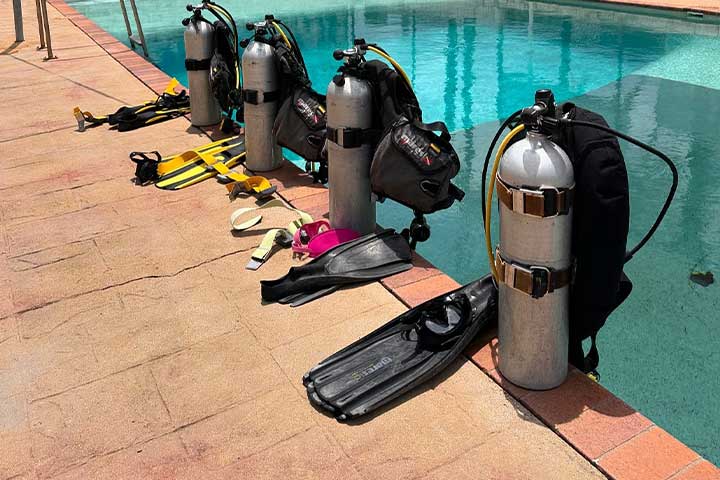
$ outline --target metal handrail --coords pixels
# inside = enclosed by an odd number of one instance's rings
[[[136,5],[134,0],[129,0],[133,14],[138,35],[133,34],[124,0],[119,0],[124,20],[129,41],[133,50],[138,44],[142,47],[145,57],[149,56],[146,44],[145,39]]]
[[[22,7],[21,0],[13,0],[14,25],[15,29],[16,38],[16,42],[19,43],[24,41],[23,21],[22,16]]]
[[[39,33],[40,45],[38,46],[38,50],[45,48],[45,38],[44,27],[43,22],[41,16],[41,11],[40,0],[36,0],[36,7]]]
[[[37,15],[40,34],[40,46],[38,46],[38,50],[47,48],[47,56],[43,59],[45,61],[57,58],[53,53],[49,21],[47,9],[47,0],[36,0]]]

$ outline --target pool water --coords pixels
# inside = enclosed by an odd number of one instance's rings
[[[222,3],[234,14],[239,25],[272,12],[293,28],[304,54],[315,88],[323,92],[339,65],[332,57],[333,49],[349,46],[355,36],[378,43],[393,55],[409,73],[427,121],[443,120],[454,133],[454,144],[463,164],[455,183],[466,191],[465,201],[429,217],[433,235],[418,251],[458,281],[467,282],[488,272],[480,215],[480,188],[482,161],[499,119],[532,102],[535,89],[552,88],[558,100],[570,100],[604,115],[610,125],[661,149],[675,161],[681,174],[676,200],[652,241],[625,268],[635,285],[632,295],[611,317],[599,337],[603,385],[716,464],[720,461],[720,380],[716,372],[720,363],[720,284],[703,287],[689,280],[692,271],[720,273],[720,126],[720,26],[708,20],[691,20],[649,10],[618,11],[605,8],[514,0],[354,2],[339,0],[318,2],[229,0]],[[186,15],[185,0],[154,2],[137,0],[152,60],[167,73],[186,83],[181,20]],[[659,160],[623,143],[631,185],[631,245],[636,243],[654,220],[670,184],[670,174]],[[127,39],[116,0],[72,0],[68,2],[120,39]],[[387,202],[378,208],[379,223],[400,229],[407,225],[413,215],[398,205]]]

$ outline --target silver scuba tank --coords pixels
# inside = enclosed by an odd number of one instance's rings
[[[327,143],[330,223],[333,228],[346,228],[355,230],[363,235],[374,232],[376,227],[376,213],[375,198],[371,191],[370,174],[370,167],[373,155],[371,145],[363,140],[363,131],[372,127],[372,91],[369,83],[354,76],[347,69],[345,74],[336,76],[329,84],[327,91],[327,121],[328,139]],[[363,53],[356,47],[349,50],[333,52],[336,60],[345,59],[346,65],[358,64]]]
[[[214,50],[214,27],[200,16],[199,10],[183,22],[185,26],[184,39],[186,65],[190,94],[191,123],[195,126],[205,126],[217,124],[221,119],[221,109],[212,92],[209,76],[210,70],[210,63]]]
[[[524,121],[527,132],[526,137],[509,147],[501,159],[496,180],[500,217],[500,243],[495,258],[499,279],[499,343],[498,366],[503,375],[514,384],[530,389],[541,390],[553,388],[561,384],[567,376],[569,331],[569,293],[573,264],[571,253],[572,203],[574,184],[573,167],[567,154],[535,125],[530,125]],[[535,104],[546,105],[554,111],[554,100],[550,91],[538,91]]]
[[[261,39],[267,33],[264,26],[249,23],[247,28],[256,30],[255,39],[251,41],[243,53],[242,62],[246,154],[246,167],[251,170],[260,172],[272,170],[278,168],[283,160],[281,147],[277,145],[272,131],[279,105],[278,99],[280,84],[280,80],[275,61],[275,49]]]

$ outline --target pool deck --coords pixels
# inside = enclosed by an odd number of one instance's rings
[[[154,97],[166,85],[168,77],[60,0],[49,7],[56,60],[44,62],[38,44],[34,6],[25,1],[25,42],[15,45],[11,21],[0,23],[0,152],[0,479],[38,479],[389,478],[478,479],[703,479],[720,478],[718,469],[576,370],[559,390],[531,393],[508,384],[496,371],[496,340],[486,334],[438,381],[412,394],[364,424],[347,426],[317,412],[306,402],[301,375],[318,361],[412,306],[458,285],[420,258],[413,270],[375,284],[340,292],[297,309],[260,303],[259,279],[280,277],[293,263],[288,252],[279,252],[256,273],[243,268],[268,225],[286,224],[290,219],[286,211],[270,211],[259,227],[240,237],[229,233],[228,218],[233,209],[255,205],[252,197],[229,203],[224,189],[211,180],[176,193],[132,185],[133,166],[126,157],[130,150],[183,151],[208,142],[208,137],[182,118],[123,134],[101,127],[77,133],[71,111],[77,105],[100,114]],[[283,199],[319,218],[327,212],[327,193],[289,165],[269,175]],[[0,0],[0,9],[11,10],[11,0]]]
[[[720,1],[716,0],[587,0],[590,1],[595,1],[628,5],[675,10],[698,12],[720,15]]]

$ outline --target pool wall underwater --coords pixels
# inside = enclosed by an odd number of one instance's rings
[[[612,315],[600,335],[602,384],[711,461],[720,462],[720,384],[716,372],[720,356],[717,312],[720,302],[717,282],[704,288],[688,279],[692,271],[718,271],[720,260],[718,172],[713,166],[720,154],[715,121],[720,113],[719,25],[712,23],[693,23],[674,16],[654,16],[548,3],[502,2],[395,2],[382,6],[370,1],[350,8],[345,2],[327,2],[322,10],[297,11],[296,2],[277,2],[276,10],[294,30],[305,53],[316,89],[323,90],[338,65],[331,58],[332,49],[348,45],[354,35],[378,42],[395,56],[411,76],[428,121],[443,119],[454,132],[454,144],[464,164],[457,183],[469,194],[465,202],[429,218],[434,236],[419,252],[460,283],[487,273],[479,211],[480,162],[500,118],[531,102],[535,88],[551,87],[560,100],[570,100],[603,114],[611,125],[661,149],[677,163],[681,178],[676,201],[654,239],[626,268],[635,288],[629,300]],[[669,185],[669,175],[656,160],[623,143],[630,177],[632,221],[630,244],[636,242],[652,222]],[[139,4],[153,61],[167,73],[183,79],[181,28],[178,21],[185,15],[184,6],[168,2],[152,15]],[[67,2],[122,40],[124,34],[116,2]],[[405,226],[411,215],[393,204],[380,207],[379,223],[398,228]],[[238,6],[226,1],[231,10],[247,12],[238,22],[266,13],[263,5]]]

